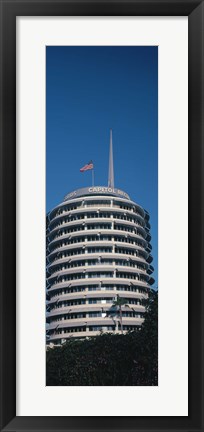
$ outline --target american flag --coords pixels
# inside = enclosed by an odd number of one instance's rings
[[[93,168],[93,163],[91,160],[89,163],[84,166],[85,167],[80,168],[80,172],[83,172],[88,170],[92,170]]]

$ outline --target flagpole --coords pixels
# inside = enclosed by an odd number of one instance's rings
[[[92,169],[92,186],[94,186],[94,169]]]

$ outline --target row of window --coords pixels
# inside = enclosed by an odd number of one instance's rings
[[[64,259],[64,258],[73,256],[78,255],[86,254],[101,253],[108,253],[123,254],[128,255],[135,256],[139,257],[140,251],[135,251],[134,249],[130,249],[122,248],[115,247],[115,251],[114,252],[112,247],[85,247],[87,248],[74,249],[70,250],[67,252],[59,252],[57,253],[52,261],[53,262],[60,259]]]
[[[61,303],[62,302],[55,303],[53,307],[51,309],[50,307],[50,312],[64,307],[72,306],[86,304],[113,304],[115,298],[110,298],[108,299],[103,297],[101,298],[93,298],[87,299],[87,303],[85,299],[78,299],[70,300],[66,300]],[[142,305],[142,301],[138,299],[131,299],[127,298],[129,299],[124,299],[127,303],[128,304],[138,305]]]
[[[66,314],[57,318],[55,318],[52,320],[50,320],[50,324],[54,324],[53,323],[62,321],[67,320],[71,320],[87,318],[106,318],[107,315],[105,313],[99,312],[89,312],[91,313],[86,313],[70,314]],[[141,318],[144,316],[140,313],[134,312],[126,312],[122,311],[122,317],[135,318]]]
[[[81,262],[76,262],[68,264],[63,264],[60,266],[55,267],[49,270],[49,276],[54,275],[59,272],[67,270],[73,268],[85,267],[85,262],[83,261],[79,261]],[[143,271],[144,273],[145,269],[144,266],[138,265],[136,263],[128,262],[118,262],[118,261],[114,264],[123,267],[128,267]],[[92,261],[88,261],[86,265],[87,267],[92,266],[103,266],[108,265],[112,266],[113,264],[113,260],[110,260],[106,259],[108,260],[98,261],[100,260]]]
[[[113,217],[114,219],[128,221],[140,226],[140,227],[144,227],[145,226],[145,222],[141,223],[141,220],[136,217],[129,216],[125,215],[121,215],[120,213],[109,213],[101,212],[97,211],[99,212],[89,213],[81,213],[76,215],[74,214],[68,216],[68,218],[63,217],[62,222],[58,222],[52,223],[52,230],[63,225],[64,224],[71,222],[82,220],[91,219],[109,219]]]
[[[135,238],[133,239],[128,235],[127,235],[123,237],[119,237],[116,235],[109,235],[100,234],[96,235],[86,235],[84,238],[83,236],[71,238],[65,241],[59,241],[56,246],[55,245],[48,245],[48,249],[51,253],[52,250],[52,252],[60,247],[62,247],[74,244],[87,242],[104,241],[112,241],[130,244],[143,248],[145,248],[145,244],[143,241],[139,241]]]
[[[56,277],[52,283],[52,285],[50,283],[49,287],[53,286],[53,285],[66,282],[69,281],[82,279],[103,278],[117,278],[128,279],[139,280],[142,282],[146,282],[149,278],[149,276],[137,274],[135,272],[134,274],[130,273],[122,273],[118,271],[116,271],[116,277],[114,271],[112,272],[87,272],[85,271],[81,273],[70,274]]]
[[[82,208],[94,207],[98,206],[105,207],[118,208],[132,212],[136,213],[137,214],[143,218],[143,212],[134,206],[129,205],[125,204],[115,201],[114,201],[112,206],[111,204],[111,200],[104,200],[98,201],[100,200],[86,201],[85,200],[77,203],[73,203],[66,206],[65,205],[52,214],[51,220],[52,220],[57,216],[59,216],[68,212]]]
[[[141,263],[139,260],[139,265],[136,260],[132,260],[131,258],[123,258],[119,259],[113,255],[107,258],[99,256],[100,257],[94,258],[90,257],[90,259],[86,254],[83,258],[79,260],[75,260],[69,259],[59,264],[51,266],[56,270],[54,270],[55,272],[60,271],[67,268],[79,267],[87,265],[88,266],[103,264],[113,265],[111,264],[114,263],[117,265],[122,266],[135,267],[144,270],[148,267],[145,263]]]
[[[83,287],[70,287],[57,290],[57,298],[58,297],[61,295],[78,292],[85,292],[85,289],[89,291],[114,291],[112,290],[119,291],[134,292],[143,294],[144,292],[144,290],[138,287],[132,285],[130,286],[117,285],[115,289],[114,290],[114,286],[102,285],[104,286],[98,285],[89,285],[91,286]],[[53,297],[51,297],[50,299],[51,301]],[[58,300],[56,297],[56,302]],[[55,298],[56,296],[56,295],[54,296]]]
[[[102,225],[98,226],[96,225],[94,226],[86,226],[88,227],[82,226],[72,227],[72,228],[61,230],[63,231],[57,231],[57,234],[56,234],[50,238],[50,243],[59,238],[72,233],[85,231],[102,229],[106,230],[110,230],[114,231],[115,230],[125,232],[129,232],[138,236],[145,240],[145,237],[139,232],[135,229],[123,226],[114,226],[112,230],[112,227],[108,225]]]
[[[57,329],[49,332],[50,336],[55,335],[69,333],[73,333],[94,331],[104,331],[102,332],[110,331],[114,331],[116,330],[116,326],[110,325],[112,326],[106,326],[98,325],[100,326],[94,325],[96,326],[92,326],[86,327],[87,326],[78,327],[74,327],[63,329]],[[123,328],[124,331],[132,330],[136,330],[140,328],[140,325],[127,325],[123,326]],[[120,324],[119,326],[119,331],[120,329]]]

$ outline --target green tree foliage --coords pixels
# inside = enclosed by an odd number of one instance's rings
[[[124,299],[117,295],[116,299],[113,303],[108,311],[107,310],[106,316],[111,316],[115,324],[116,332],[118,329],[118,319],[119,317],[120,325],[120,329],[123,334],[123,329],[122,314],[122,310],[123,306],[127,306],[125,307],[129,306],[125,303],[128,301]]]
[[[71,338],[61,347],[49,348],[47,352],[47,368],[46,373],[48,386],[155,386],[158,384],[158,295],[156,291],[150,290],[149,300],[144,300],[146,308],[145,319],[140,331],[132,331],[126,334],[102,334],[98,336],[83,340],[79,340]]]

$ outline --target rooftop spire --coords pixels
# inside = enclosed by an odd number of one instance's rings
[[[112,139],[112,128],[110,131],[110,143],[109,160],[109,170],[108,183],[108,187],[113,188],[114,188],[114,175],[113,160],[113,156]]]

